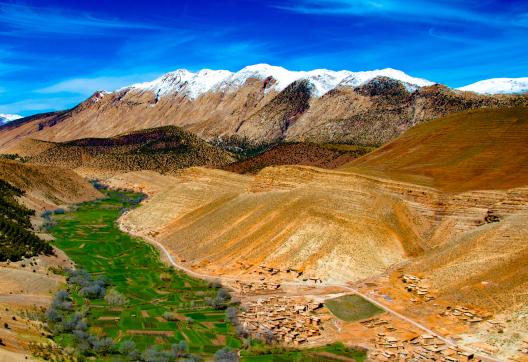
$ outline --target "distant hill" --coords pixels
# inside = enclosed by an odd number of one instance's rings
[[[0,180],[7,182],[12,186],[24,192],[24,196],[21,197],[22,203],[31,209],[37,210],[50,209],[54,209],[61,205],[78,203],[94,199],[103,196],[92,185],[74,172],[70,170],[61,169],[57,167],[31,164],[0,158]]]
[[[352,145],[324,144],[320,145],[311,143],[283,143],[275,146],[265,151],[254,156],[222,167],[225,170],[242,174],[253,174],[268,166],[289,165],[301,165],[312,166],[331,169],[339,167],[373,150],[373,148]]]
[[[191,166],[222,166],[235,160],[228,152],[210,145],[192,134],[177,127],[168,126],[134,132],[110,138],[88,138],[62,143],[57,143],[32,140],[24,140],[12,149],[14,153],[29,157],[30,162],[38,164],[55,165],[70,169],[85,168],[118,171],[152,170],[164,173]],[[41,151],[35,154],[35,150]]]
[[[481,189],[504,189],[528,185],[528,108],[519,107],[515,108],[474,110],[451,115],[416,126],[405,133],[394,141],[373,152],[342,167],[341,169],[431,186],[447,191],[461,191]]]

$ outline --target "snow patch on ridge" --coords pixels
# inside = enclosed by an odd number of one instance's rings
[[[3,125],[15,120],[22,118],[23,118],[22,116],[14,114],[0,114],[0,125]]]
[[[433,85],[435,83],[424,79],[412,77],[401,71],[390,68],[384,68],[386,69],[381,69],[369,71],[354,72],[348,77],[343,80],[338,86],[343,87],[357,87],[366,83],[377,77],[386,77],[400,81],[405,85],[408,91],[413,91],[421,87]]]
[[[232,73],[225,70],[218,70],[218,71],[206,69],[202,70],[197,73],[193,73],[185,69],[180,69],[173,72],[168,73],[153,81],[149,82],[135,84],[126,88],[129,88],[154,92],[159,97],[175,93],[180,93],[185,95],[192,99],[196,98],[202,94],[206,93]]]
[[[463,91],[469,91],[478,93],[483,94],[515,94],[524,93],[528,92],[528,76],[523,78],[497,78],[485,80],[480,81],[457,89]]]

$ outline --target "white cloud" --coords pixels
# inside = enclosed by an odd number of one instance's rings
[[[69,93],[87,95],[99,90],[106,90],[111,91],[135,83],[151,80],[160,74],[157,73],[150,73],[146,74],[140,74],[121,76],[100,76],[77,78],[65,80],[50,86],[36,90],[37,93],[47,94],[60,93]]]
[[[161,30],[161,26],[144,23],[127,21],[116,18],[103,18],[92,16],[91,14],[75,12],[67,12],[60,8],[38,7],[34,7],[23,4],[7,3],[0,3],[0,23],[9,28],[1,33],[4,35],[21,36],[26,35],[49,34],[60,35],[67,37],[83,35],[91,36],[113,30],[143,29],[146,30]]]

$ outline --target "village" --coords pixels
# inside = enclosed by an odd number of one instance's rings
[[[304,298],[266,297],[268,298],[260,298],[255,301],[248,304],[243,312],[239,314],[242,325],[252,336],[261,336],[272,339],[277,342],[295,346],[306,343],[321,335],[322,329],[322,322],[332,317],[321,313],[323,306],[322,302],[308,301]]]

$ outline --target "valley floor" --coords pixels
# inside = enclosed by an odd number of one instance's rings
[[[200,278],[218,278],[235,290],[248,309],[269,311],[271,318],[262,320],[249,313],[247,323],[259,322],[274,327],[273,311],[279,310],[280,317],[293,318],[289,311],[297,305],[318,303],[347,294],[359,294],[384,310],[384,314],[366,320],[349,322],[338,319],[325,308],[320,318],[321,328],[316,332],[302,329],[293,333],[298,336],[297,343],[318,344],[337,340],[369,348],[373,355],[383,359],[385,354],[434,355],[455,354],[461,361],[465,352],[475,352],[484,360],[494,360],[494,356],[522,359],[523,331],[511,346],[490,339],[499,334],[511,335],[518,332],[499,317],[513,313],[486,303],[480,305],[474,288],[449,289],[458,279],[441,279],[444,269],[426,269],[423,264],[433,268],[440,259],[437,253],[450,244],[447,240],[471,240],[481,232],[512,228],[526,207],[528,199],[526,189],[446,194],[425,187],[333,171],[288,166],[265,169],[255,176],[241,176],[214,170],[188,169],[175,176],[164,176],[147,172],[125,174],[107,180],[111,186],[144,191],[150,197],[140,208],[130,211],[120,219],[121,229],[144,238],[160,248],[168,261]],[[489,251],[489,259],[484,259],[457,278],[490,278],[480,274],[498,261]],[[506,245],[502,252],[513,256],[527,245],[519,233],[518,244]],[[489,225],[484,221],[491,208],[504,221]],[[470,246],[459,251],[460,263],[472,262]],[[494,289],[495,303],[503,303],[513,295]],[[492,277],[483,285],[499,289],[502,285]],[[497,331],[475,339],[480,331],[495,326]],[[392,253],[394,259],[376,259],[377,247],[382,254]],[[387,235],[382,228],[373,229],[373,224],[388,224]],[[284,343],[295,343],[289,332],[285,332]],[[480,246],[496,240],[480,238]],[[346,220],[353,220],[352,229],[346,229]],[[369,269],[353,269],[359,265],[369,265]],[[340,231],[334,235],[328,225]],[[360,252],[367,245],[369,253]],[[342,249],[350,242],[351,249]],[[303,318],[298,312],[294,318]]]

